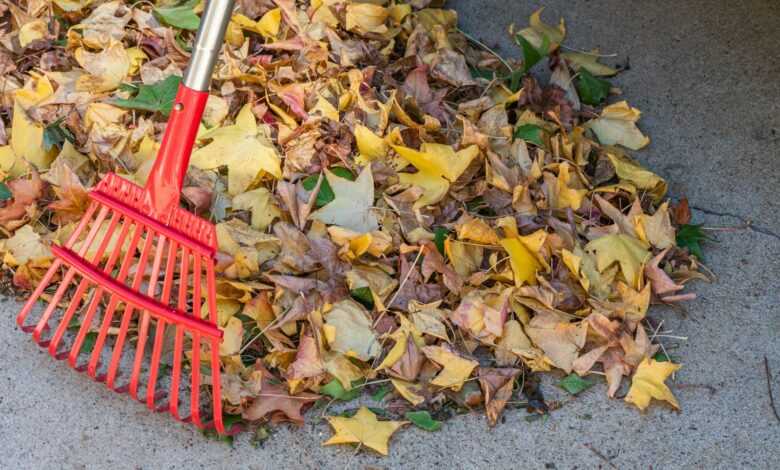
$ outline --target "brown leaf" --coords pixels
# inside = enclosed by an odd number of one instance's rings
[[[490,426],[495,426],[507,402],[511,397],[513,391],[514,381],[522,371],[520,369],[508,368],[480,368],[479,373],[479,382],[485,398],[484,399],[488,421]]]

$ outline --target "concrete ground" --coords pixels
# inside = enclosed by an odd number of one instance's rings
[[[640,126],[654,141],[639,158],[670,181],[672,196],[687,195],[697,208],[694,220],[712,226],[739,226],[752,221],[754,228],[716,233],[719,242],[706,246],[707,263],[720,276],[717,283],[695,285],[699,298],[689,303],[687,320],[670,311],[660,312],[673,335],[688,337],[687,342],[667,338],[666,343],[684,365],[672,386],[683,408],[679,414],[657,405],[643,415],[619,401],[606,399],[604,385],[593,388],[543,421],[526,422],[523,412],[509,412],[505,423],[488,430],[483,416],[463,416],[450,421],[436,434],[408,428],[393,438],[388,459],[364,451],[357,455],[348,447],[320,447],[330,433],[326,424],[308,424],[301,428],[281,427],[263,447],[255,449],[244,435],[232,446],[203,438],[198,432],[145,409],[53,361],[12,323],[19,304],[9,301],[0,304],[0,467],[5,468],[165,468],[188,467],[245,468],[452,468],[609,468],[594,448],[616,468],[779,468],[780,426],[771,413],[763,362],[765,355],[774,371],[773,387],[780,402],[780,296],[777,291],[780,268],[780,205],[776,191],[780,183],[780,3],[774,0],[665,0],[628,3],[622,0],[554,1],[459,0],[450,4],[459,10],[462,28],[508,55],[515,53],[504,32],[509,21],[524,25],[530,12],[544,4],[549,22],[562,13],[568,23],[568,46],[584,49],[596,48],[630,59],[631,69],[615,80],[632,104],[644,111]]]

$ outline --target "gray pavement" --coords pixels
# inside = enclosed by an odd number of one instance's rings
[[[666,341],[684,366],[672,386],[683,408],[680,414],[656,405],[643,415],[619,401],[607,399],[602,384],[557,411],[546,421],[526,422],[523,412],[509,412],[504,423],[490,430],[481,415],[454,418],[435,434],[408,428],[393,438],[388,459],[364,452],[357,455],[347,447],[320,447],[330,433],[326,424],[307,424],[301,428],[281,427],[263,447],[255,448],[244,435],[231,446],[204,438],[199,433],[113,393],[59,363],[55,363],[13,325],[18,304],[10,300],[0,304],[0,468],[194,468],[432,468],[609,468],[586,444],[607,457],[616,468],[779,468],[780,427],[769,406],[763,358],[767,356],[774,371],[774,392],[780,401],[780,296],[778,290],[780,235],[780,98],[780,1],[634,1],[611,0],[523,2],[502,0],[461,0],[449,3],[460,11],[461,28],[510,55],[515,53],[504,33],[508,22],[525,25],[529,13],[542,4],[549,22],[562,13],[567,21],[569,46],[584,49],[596,48],[630,58],[631,69],[616,80],[630,103],[644,111],[640,127],[652,137],[652,145],[638,157],[670,181],[672,196],[686,195],[705,212],[695,211],[695,221],[714,226],[739,225],[752,220],[755,229],[717,233],[718,243],[707,246],[707,263],[720,276],[716,284],[696,284],[697,300],[689,303],[686,320],[670,310],[656,313],[675,334],[690,339]]]

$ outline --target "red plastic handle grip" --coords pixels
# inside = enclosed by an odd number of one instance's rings
[[[179,88],[160,148],[146,184],[146,188],[153,216],[159,220],[167,222],[173,211],[178,206],[182,187],[189,163],[195,139],[208,97],[208,92],[194,90],[182,84]]]

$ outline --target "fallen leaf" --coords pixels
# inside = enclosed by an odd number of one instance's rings
[[[349,418],[332,416],[327,418],[336,433],[322,445],[347,444],[358,444],[363,445],[383,455],[388,455],[388,442],[393,433],[409,422],[405,421],[379,421],[374,413],[365,407],[361,407],[353,417]]]
[[[439,373],[430,383],[443,388],[450,388],[458,392],[471,373],[478,365],[478,362],[461,357],[453,352],[448,348],[444,346],[426,346],[421,349],[427,358],[441,366],[442,370]]]
[[[604,108],[599,118],[590,121],[585,125],[593,130],[602,144],[609,145],[620,145],[634,150],[638,150],[648,145],[651,140],[640,132],[636,125],[641,113],[638,109],[630,107],[626,101],[622,101],[610,105]]]
[[[335,199],[322,208],[312,213],[310,217],[328,224],[337,225],[361,233],[369,232],[378,228],[377,220],[372,210],[374,203],[374,183],[371,169],[368,165],[361,172],[354,182],[341,178],[326,170],[325,174],[329,184],[332,188],[335,195]]]
[[[677,400],[664,382],[672,374],[682,366],[668,362],[660,362],[646,358],[639,365],[632,379],[632,383],[628,393],[625,398],[625,401],[633,404],[643,411],[647,408],[652,398],[660,400],[666,401],[676,409],[680,408]]]

